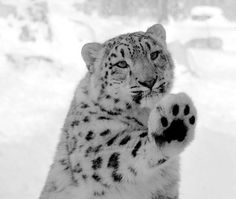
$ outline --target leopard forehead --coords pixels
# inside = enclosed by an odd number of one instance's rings
[[[163,48],[162,44],[155,40],[151,37],[143,32],[133,32],[135,33],[130,33],[118,36],[113,38],[109,40],[104,43],[105,50],[105,54],[108,56],[117,56],[116,54],[118,51],[120,55],[124,58],[124,50],[126,50],[130,56],[130,58],[135,59],[143,55],[144,56],[148,52],[146,51],[151,50],[152,46],[156,46],[157,45]]]

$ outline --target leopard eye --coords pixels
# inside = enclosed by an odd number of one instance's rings
[[[160,55],[161,51],[155,51],[151,53],[150,56],[151,60],[154,60]]]
[[[126,61],[120,61],[115,64],[115,65],[121,68],[127,68],[129,66]]]

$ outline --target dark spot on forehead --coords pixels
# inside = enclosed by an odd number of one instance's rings
[[[124,50],[122,49],[121,48],[120,52],[123,58],[124,58]]]
[[[112,53],[111,56],[112,57],[116,58],[118,56],[116,54]]]
[[[151,49],[151,47],[149,43],[147,42],[145,42],[145,43],[149,50]]]
[[[146,54],[145,51],[145,50],[141,43],[140,44],[142,50],[142,54]]]

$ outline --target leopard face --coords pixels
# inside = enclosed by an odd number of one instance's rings
[[[171,88],[173,77],[173,63],[169,53],[166,48],[165,39],[165,31],[163,27],[159,25],[155,25],[144,32],[138,32],[122,35],[109,40],[102,45],[96,43],[96,46],[99,50],[92,52],[96,55],[92,64],[90,63],[90,69],[92,68],[92,74],[93,78],[94,90],[99,90],[99,97],[109,96],[115,99],[118,99],[130,104],[140,104],[143,106],[149,106],[158,98],[167,93]],[[90,55],[92,54],[90,50]]]

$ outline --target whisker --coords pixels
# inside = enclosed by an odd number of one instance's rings
[[[136,91],[130,91],[133,93],[142,93],[143,91],[138,90]]]
[[[130,88],[132,89],[133,88],[139,88],[141,86],[131,86]]]
[[[141,93],[131,93],[131,96],[136,97],[134,96],[142,97],[144,95]]]
[[[140,88],[136,89],[130,89],[133,91],[139,91],[144,92],[149,90],[144,88],[143,88]]]
[[[153,90],[158,90],[159,88],[164,86],[166,83],[167,82],[164,82],[161,84],[156,88]]]

